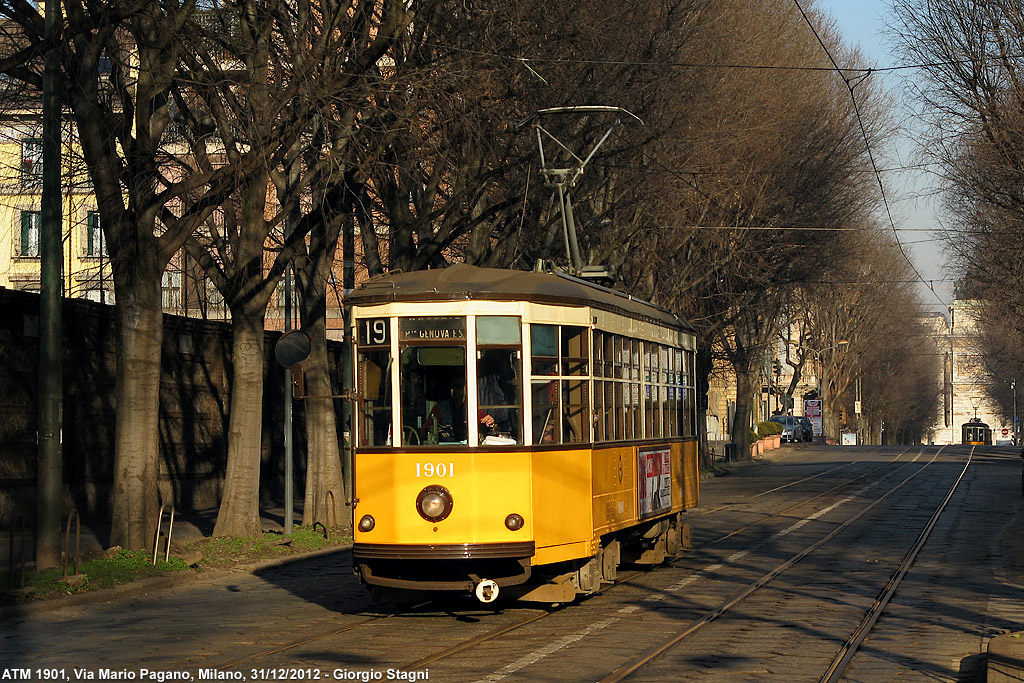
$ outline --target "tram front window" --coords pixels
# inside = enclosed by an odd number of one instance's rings
[[[399,378],[402,428],[401,445],[408,447],[432,445],[454,445],[467,443],[466,356],[466,317],[412,317],[399,319]]]
[[[403,446],[432,445],[458,445],[467,443],[467,417],[465,348],[460,346],[423,346],[404,348],[401,353],[401,392],[402,400]]]
[[[358,354],[357,358],[359,398],[357,403],[359,444],[363,446],[390,446],[392,442],[392,406],[391,397],[392,361],[390,349],[390,320],[386,318],[361,319],[357,322],[358,338]]]

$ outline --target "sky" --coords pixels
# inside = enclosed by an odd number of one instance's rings
[[[924,283],[918,287],[923,301],[929,307],[942,308],[952,300],[952,283],[941,279],[949,278],[941,245],[931,234],[920,230],[937,228],[942,210],[933,195],[936,180],[924,171],[894,171],[885,175],[889,203],[900,238],[921,276],[930,282],[935,294]],[[836,26],[849,44],[859,47],[870,67],[894,66],[901,63],[893,53],[886,27],[891,12],[888,0],[817,0],[816,6],[834,18]],[[887,167],[914,165],[915,144],[912,135],[905,135],[896,142],[895,157],[885,162]],[[901,107],[900,99],[906,92],[900,79],[913,76],[913,72],[899,72],[903,76],[875,74],[871,78],[881,78],[884,86]],[[905,115],[902,111],[896,114],[901,120]]]

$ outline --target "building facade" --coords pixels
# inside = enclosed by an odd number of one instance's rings
[[[938,347],[943,355],[943,413],[941,419],[930,431],[929,444],[962,444],[962,426],[969,421],[976,419],[987,424],[992,429],[993,443],[1011,443],[1014,439],[1013,416],[1005,416],[990,395],[993,382],[1010,382],[1013,378],[995,378],[987,368],[978,341],[978,322],[981,310],[977,302],[966,300],[957,300],[949,307],[947,316],[938,315],[933,318],[933,333]]]

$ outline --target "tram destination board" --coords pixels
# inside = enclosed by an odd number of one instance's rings
[[[416,317],[402,318],[399,323],[400,329],[400,339],[405,340],[439,341],[452,340],[461,340],[466,338],[466,317],[454,317],[440,316],[438,317]]]

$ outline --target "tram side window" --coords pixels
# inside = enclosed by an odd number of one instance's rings
[[[632,428],[632,433],[626,437],[639,440],[644,438],[641,404],[641,392],[640,341],[633,339],[629,339],[624,342],[628,344],[629,358],[628,376],[629,382],[629,396],[627,400],[627,411],[631,414],[628,421]]]
[[[659,361],[659,354],[658,345],[646,341],[644,345],[645,403],[645,434],[647,438],[656,438],[661,436],[659,415],[660,409],[660,389],[658,385]]]
[[[519,317],[495,316],[482,316],[477,318],[477,385],[481,443],[485,445],[508,445],[507,438],[522,444],[522,369],[521,323]]]
[[[362,446],[383,446],[391,444],[391,362],[389,349],[359,349],[359,382],[360,440]]]
[[[661,396],[660,412],[663,428],[663,436],[669,437],[676,436],[671,409],[672,397],[672,349],[664,346],[661,349],[661,368],[660,381],[662,385]]]
[[[615,428],[614,396],[613,367],[613,335],[595,330],[593,334],[594,400],[593,419],[594,438],[598,441],[609,441],[614,440]]]
[[[391,417],[392,413],[391,383],[392,371],[390,348],[390,321],[386,318],[359,320],[357,353],[359,443],[363,446],[386,446],[392,443]]]
[[[402,445],[412,447],[426,445],[463,445],[467,443],[467,390],[465,328],[465,317],[439,317],[435,318],[409,318],[400,320],[400,383],[402,415]]]
[[[546,379],[545,376],[557,375],[558,363],[558,326],[533,324],[531,328],[531,387],[533,439],[536,444],[561,443],[561,422],[558,418],[558,385],[557,380]]]
[[[534,442],[538,444],[559,443],[582,443],[590,440],[591,418],[589,403],[590,346],[587,327],[543,325],[531,325],[531,387]]]
[[[680,402],[682,435],[690,437],[696,435],[696,416],[695,411],[696,407],[695,370],[695,352],[687,350],[683,354],[682,373],[681,380],[682,386],[681,390],[682,398]]]
[[[589,378],[590,371],[589,360],[590,345],[587,328],[563,326],[560,330],[561,334],[561,355],[563,374],[574,378],[563,382],[563,393],[562,400],[564,420],[563,442],[590,442]]]
[[[616,380],[613,384],[613,404],[615,428],[614,435],[614,440],[623,440],[629,438],[628,414],[625,407],[624,389],[626,385],[622,381],[625,376],[625,355],[623,349],[623,338],[616,335],[613,339],[613,348],[614,376]]]
[[[669,392],[669,399],[666,410],[666,419],[671,426],[671,436],[683,436],[683,429],[681,421],[680,405],[683,393],[682,386],[682,371],[683,353],[681,349],[670,349],[670,371],[668,381],[670,385]]]

